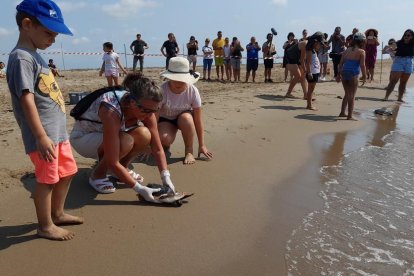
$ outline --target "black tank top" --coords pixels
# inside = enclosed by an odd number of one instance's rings
[[[196,48],[194,48],[190,47],[189,49],[188,47],[188,55],[197,55],[197,52]]]
[[[402,41],[398,41],[397,44],[396,56],[403,57],[413,57],[414,55],[414,45],[410,43],[411,44],[407,44]]]
[[[286,55],[289,60],[299,60],[300,58],[300,51],[298,47],[298,43],[295,43],[295,44],[289,47],[286,51]]]

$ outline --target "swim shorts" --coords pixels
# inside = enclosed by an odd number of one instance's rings
[[[55,152],[56,158],[51,161],[51,162],[43,160],[39,155],[39,151],[32,152],[28,154],[31,160],[35,167],[35,175],[37,183],[48,184],[55,184],[59,182],[62,178],[73,175],[77,172],[77,166],[73,156],[71,146],[69,141],[64,141],[55,146]]]

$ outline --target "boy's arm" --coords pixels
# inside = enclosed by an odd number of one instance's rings
[[[105,62],[103,62],[99,73],[99,77],[100,75],[101,77],[104,72],[104,68]]]
[[[116,60],[116,61],[118,65],[125,74],[127,74],[127,72],[120,62],[118,57]]]
[[[47,135],[44,129],[39,116],[35,103],[34,98],[34,94],[27,90],[25,90],[20,98],[20,103],[24,112],[25,118],[36,140],[36,145],[39,155],[41,159],[47,161],[51,161],[56,158],[55,151],[55,146],[53,142]]]

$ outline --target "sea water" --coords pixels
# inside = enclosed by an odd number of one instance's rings
[[[322,184],[320,195],[324,202],[323,209],[309,213],[292,233],[287,245],[286,262],[289,275],[414,275],[414,106],[414,90],[407,92],[407,103],[397,106],[396,111],[388,120],[394,120],[395,126],[381,138],[382,143],[372,142],[344,155],[336,165],[324,166],[320,169]],[[363,116],[376,121],[382,119],[367,111]]]

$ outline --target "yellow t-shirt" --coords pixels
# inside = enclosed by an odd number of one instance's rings
[[[223,48],[225,44],[225,42],[224,38],[219,39],[217,38],[215,39],[214,39],[212,44],[214,51],[214,55],[215,57],[219,56],[223,57],[224,56],[224,52]],[[221,46],[221,49],[216,49],[219,48],[220,48]]]

